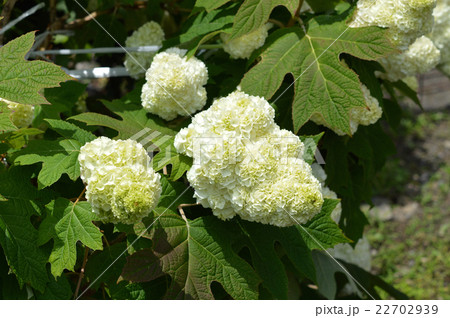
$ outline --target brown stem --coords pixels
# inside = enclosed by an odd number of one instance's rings
[[[82,266],[80,270],[79,276],[76,289],[74,295],[74,299],[77,299],[81,284],[82,280],[84,276],[85,268],[87,261],[89,249],[88,247],[85,247],[85,251],[83,261]]]
[[[78,197],[76,199],[74,203],[74,206],[79,202],[81,198],[85,193],[86,191],[86,187],[85,187]],[[71,200],[72,202],[72,199]]]
[[[180,204],[178,207],[178,209],[182,218],[187,222],[187,219],[184,212],[183,207],[188,207],[197,206],[201,205],[198,203],[194,203],[196,204]]]
[[[163,174],[166,175],[168,174],[167,167],[168,166],[164,166],[163,169]]]
[[[55,30],[56,28],[56,0],[50,0],[49,5],[49,23],[48,30],[51,31]],[[49,48],[50,45],[52,40],[52,36],[50,33],[46,38],[44,43],[43,46],[45,48]]]
[[[304,0],[299,0],[299,5],[296,10],[294,14],[291,18],[287,25],[287,27],[292,27],[295,23],[298,20],[301,8],[303,4]]]
[[[17,0],[7,0],[2,10],[1,15],[3,18],[4,19],[0,20],[0,25],[2,28],[9,22],[12,11]],[[3,40],[4,34],[0,34],[0,44],[3,44]]]
[[[281,28],[285,28],[285,26],[281,21],[274,19],[268,19],[268,22],[272,23],[276,25]]]

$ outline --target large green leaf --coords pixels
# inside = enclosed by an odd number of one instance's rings
[[[155,210],[157,213],[161,214],[168,210],[175,212],[177,211],[177,207],[181,204],[190,204],[195,202],[193,195],[193,189],[180,182],[174,182],[170,181],[164,176],[162,176],[161,181],[162,190],[159,202]]]
[[[50,282],[46,286],[44,293],[40,294],[40,293],[36,294],[36,298],[40,300],[69,300],[73,297],[72,289],[70,283],[65,275],[62,275],[56,279],[51,275],[50,270],[48,274]]]
[[[25,54],[30,50],[34,42],[34,32],[30,32],[16,39],[11,41],[4,46],[0,48],[0,97],[12,101],[25,104],[44,104],[48,103],[44,97],[39,93],[43,88],[56,87],[62,82],[73,79],[68,75],[59,67],[53,64],[42,61],[25,61]]]
[[[263,0],[265,1],[257,0],[246,0],[241,6],[235,18],[232,31],[231,38],[237,38],[253,31],[259,28],[265,24],[274,8],[280,5],[286,7],[293,16],[299,5],[299,0]]]
[[[244,240],[240,243],[249,247],[252,257],[252,264],[263,281],[263,285],[278,299],[288,299],[288,278],[284,267],[275,248],[275,243],[280,243],[287,255],[298,271],[314,282],[316,280],[315,271],[310,250],[305,243],[297,228],[293,227],[283,228],[244,221],[239,221],[244,235]]]
[[[231,245],[233,240],[239,233],[239,229],[231,222],[223,222],[212,216],[198,218],[192,221],[186,221],[170,211],[161,216],[152,227],[149,233],[144,235],[153,240],[153,248],[139,251],[129,257],[122,274],[125,279],[137,282],[150,281],[168,273],[172,278],[166,297],[170,298],[201,299],[213,299],[211,288],[211,283],[216,282],[220,283],[228,294],[235,299],[256,299],[258,295],[257,291],[259,279],[250,266],[234,252]]]
[[[334,16],[325,15],[312,18],[306,25],[306,35],[301,27],[293,27],[275,32],[269,39],[267,48],[263,52],[261,61],[246,74],[241,82],[242,89],[247,93],[264,97],[269,100],[275,93],[288,73],[293,75],[295,92],[293,104],[293,117],[295,132],[315,113],[320,114],[330,127],[339,129],[350,134],[349,117],[349,110],[354,107],[366,107],[365,101],[358,75],[342,63],[338,57],[344,52],[365,60],[374,60],[396,51],[385,36],[385,30],[377,27],[355,28],[348,28],[346,21],[350,12],[348,11],[340,15]]]
[[[203,8],[208,12],[217,8],[225,4],[226,3],[232,1],[230,0],[197,0],[195,4],[195,7],[198,8]]]
[[[173,145],[169,145],[163,149],[154,157],[152,161],[153,165],[153,168],[157,171],[161,170],[164,166],[171,165],[171,170],[170,179],[175,181],[181,178],[185,172],[191,168],[192,164],[192,159],[182,154],[178,153]]]
[[[168,127],[167,123],[163,121],[155,115],[151,115],[147,112],[141,106],[131,102],[122,100],[106,101],[102,101],[108,109],[113,112],[121,118],[121,120],[106,115],[88,112],[74,116],[69,118],[86,123],[88,125],[102,126],[112,128],[118,132],[117,138],[122,139],[132,138],[142,143],[144,147],[155,145],[158,147],[162,147],[172,143],[171,137],[176,134],[176,130]]]
[[[46,119],[45,121],[49,124],[51,128],[57,132],[62,136],[69,139],[75,139],[83,145],[97,138],[96,136],[89,132],[71,123],[62,120]]]
[[[307,245],[311,249],[325,249],[330,248],[339,243],[347,243],[351,241],[344,236],[341,229],[338,226],[331,218],[331,214],[339,201],[332,199],[325,199],[320,213],[307,223],[304,225],[300,225],[296,226],[300,234],[301,234]]]
[[[52,141],[50,140],[32,140],[26,148],[20,151],[14,161],[15,164],[22,165],[29,165],[42,162],[42,168],[38,176],[38,183],[40,189],[51,185],[60,179],[61,175],[65,173],[74,181],[80,176],[80,168],[78,160],[79,151],[82,145],[78,141],[70,139]]]
[[[11,270],[17,277],[20,284],[28,283],[37,290],[43,292],[48,281],[46,266],[47,258],[42,250],[37,246],[38,232],[31,223],[30,217],[35,214],[40,214],[39,205],[37,199],[44,199],[47,195],[39,192],[29,183],[31,173],[30,169],[26,169],[14,167],[7,171],[0,172],[0,196],[4,198],[0,202],[0,242]]]
[[[103,246],[102,243],[102,234],[98,228],[91,222],[97,218],[92,211],[90,204],[87,202],[79,202],[75,204],[70,201],[63,198],[59,198],[46,206],[47,210],[47,216],[39,227],[39,243],[43,244],[53,237],[54,245],[49,260],[51,264],[51,271],[54,277],[60,276],[64,269],[73,270],[76,262],[76,243],[80,241],[89,248],[96,250],[101,250]]]
[[[202,12],[196,16],[190,18],[185,25],[187,25],[186,29],[184,29],[182,34],[176,38],[180,43],[184,43],[192,40],[196,38],[218,30],[223,30],[226,28],[231,28],[232,23],[235,16],[236,10],[234,6],[221,10],[216,10],[209,12]]]

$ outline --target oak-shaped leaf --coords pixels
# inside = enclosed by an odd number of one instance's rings
[[[240,247],[247,246],[250,251],[253,265],[256,271],[263,281],[263,286],[277,299],[288,299],[288,277],[284,265],[279,256],[279,244],[298,272],[302,273],[306,277],[312,281],[316,280],[315,270],[311,255],[311,251],[306,244],[302,236],[296,227],[285,227],[285,228],[245,221],[239,221],[244,236],[240,241]]]
[[[198,8],[203,8],[208,12],[209,12],[231,1],[232,0],[196,0],[195,7]]]
[[[331,214],[339,202],[338,200],[325,198],[321,211],[321,212],[314,217],[310,221],[303,225],[297,225],[295,226],[307,245],[311,249],[325,249],[330,248],[339,243],[347,243],[352,242],[343,233],[336,223],[331,219]]]
[[[62,82],[73,79],[63,71],[59,66],[43,61],[29,61],[25,60],[25,54],[32,48],[35,36],[33,31],[15,39],[0,48],[0,97],[10,101],[25,104],[48,104],[47,100],[39,93],[43,88],[57,87]]]
[[[323,15],[313,18],[306,23],[306,32],[299,26],[288,28],[274,32],[269,38],[266,46],[261,55],[261,61],[246,74],[241,82],[242,89],[249,94],[264,97],[269,100],[276,92],[281,85],[287,73],[294,77],[293,123],[295,132],[299,130],[310,118],[314,113],[318,113],[332,128],[339,129],[350,134],[350,126],[349,111],[355,107],[367,107],[357,74],[340,61],[340,54],[346,53],[364,60],[375,60],[396,51],[385,35],[386,30],[378,27],[350,28],[345,23],[352,11],[348,10],[340,15]]]
[[[167,212],[158,218],[145,236],[153,240],[153,248],[141,250],[129,256],[122,275],[125,279],[135,282],[151,281],[169,273],[172,279],[165,298],[176,299],[214,299],[211,289],[212,282],[219,282],[228,294],[235,299],[256,299],[258,295],[259,278],[247,262],[238,256],[232,247],[233,238],[239,235],[239,229],[234,222],[224,222],[212,216],[202,217],[192,220],[185,220],[172,212]]]
[[[76,140],[70,139],[64,139],[60,140],[32,140],[27,147],[19,152],[15,158],[14,163],[18,165],[29,165],[42,162],[42,168],[38,176],[38,184],[39,188],[44,188],[57,182],[64,173],[68,175],[72,181],[77,180],[80,175],[80,168],[78,160],[79,152],[82,144]]]
[[[38,232],[32,224],[30,219],[33,215],[37,215],[41,214],[41,200],[46,200],[49,196],[47,192],[43,191],[39,191],[30,183],[30,177],[32,173],[32,169],[25,167],[13,167],[8,170],[0,171],[0,242],[7,260],[10,269],[16,276],[20,286],[26,283],[38,290],[43,292],[48,281],[46,266],[47,258],[44,251],[38,247],[37,243],[38,237]]]
[[[47,215],[39,227],[39,244],[44,244],[51,239],[55,240],[49,260],[51,264],[51,272],[54,277],[58,277],[66,269],[73,271],[77,256],[76,249],[76,244],[79,240],[86,246],[95,250],[100,250],[103,248],[102,239],[102,234],[98,228],[92,223],[97,217],[92,211],[91,205],[87,202],[78,202],[74,203],[64,198],[59,198],[46,206],[47,211]]]
[[[239,9],[235,18],[231,35],[231,38],[237,38],[253,31],[263,26],[267,21],[274,8],[278,6],[283,6],[288,9],[292,16],[296,13],[295,12],[299,5],[299,1],[297,0],[245,0]]]

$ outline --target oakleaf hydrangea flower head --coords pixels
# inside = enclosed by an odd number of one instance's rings
[[[175,119],[178,115],[185,116],[192,114],[201,109],[206,104],[207,94],[204,85],[206,85],[208,78],[208,73],[206,65],[201,61],[194,57],[189,58],[185,57],[186,50],[181,50],[177,48],[172,48],[164,52],[160,53],[155,56],[151,65],[146,74],[146,78],[147,82],[143,86],[141,95],[142,105],[148,112],[155,114],[166,120],[170,120]]]
[[[81,148],[78,159],[81,169],[81,177],[86,185],[86,198],[91,204],[94,212],[99,214],[101,220],[105,222],[132,224],[136,223],[149,214],[158,202],[161,192],[160,176],[151,168],[149,156],[140,144],[133,140],[112,140],[106,137],[100,137],[86,144]]]
[[[386,73],[377,73],[377,76],[387,79],[394,82],[401,79],[418,74],[422,74],[429,71],[435,67],[440,62],[440,51],[427,36],[422,36],[407,48],[409,49],[400,54],[393,54],[385,58],[383,58],[379,61],[386,71]]]
[[[34,106],[32,105],[22,104],[13,102],[0,98],[0,102],[6,105],[11,111],[10,117],[13,124],[18,128],[23,128],[27,127],[31,125],[34,118]]]
[[[433,10],[436,4],[436,0],[359,0],[357,3],[357,8],[350,24],[350,27],[357,27],[376,26],[389,28],[388,35],[391,41],[401,50],[406,50],[410,44],[417,38],[432,31],[433,23]]]
[[[437,5],[433,13],[435,20],[434,26],[431,34],[429,35],[436,46],[441,52],[441,56],[440,67],[446,74],[450,76],[450,0],[438,0]]]
[[[273,26],[270,22],[261,27],[249,33],[238,38],[232,39],[230,41],[230,35],[226,33],[221,33],[221,38],[223,42],[223,47],[224,51],[230,54],[231,58],[236,59],[242,58],[243,59],[247,59],[252,55],[253,51],[263,46],[268,35],[268,30]]]
[[[127,38],[125,43],[127,47],[154,46],[161,46],[165,36],[164,32],[159,24],[153,21],[150,21],[134,31],[132,35]],[[156,52],[131,52],[126,55],[124,64],[127,70],[132,77],[137,78],[149,68]]]
[[[366,102],[366,107],[356,107],[351,109],[349,114],[350,120],[350,126],[351,134],[354,134],[357,130],[359,125],[367,126],[375,123],[381,118],[382,114],[382,109],[379,105],[378,100],[372,96],[371,97],[370,90],[363,84],[361,84],[361,88]],[[330,125],[325,121],[321,115],[315,113],[310,119],[317,124],[325,126],[331,129]],[[337,128],[333,128],[333,131],[337,134],[342,136],[346,134],[345,132]]]
[[[246,220],[283,227],[306,222],[320,211],[323,201],[320,182],[312,175],[311,166],[302,159],[304,145],[297,136],[286,130],[282,130],[274,121],[274,110],[265,99],[248,95],[240,91],[235,91],[226,97],[217,99],[208,110],[198,113],[187,128],[182,129],[176,137],[174,144],[178,152],[194,158],[193,165],[186,176],[195,190],[195,196],[198,202],[205,207],[210,207],[215,215],[223,220],[230,219],[237,215]]]

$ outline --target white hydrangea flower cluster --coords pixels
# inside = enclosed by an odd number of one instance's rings
[[[206,104],[207,96],[206,89],[202,86],[206,85],[208,78],[208,71],[206,65],[201,61],[194,57],[187,59],[185,55],[187,51],[176,48],[172,48],[164,52],[157,54],[154,58],[150,67],[146,73],[146,78],[147,82],[143,86],[141,95],[142,105],[148,112],[155,114],[166,120],[170,120],[174,119],[179,115],[184,116],[192,114],[201,109]]]
[[[391,81],[397,81],[409,76],[413,76],[417,74],[422,74],[431,70],[440,62],[440,51],[434,44],[431,39],[425,36],[420,36],[414,43],[410,45],[408,49],[400,54],[393,54],[385,58],[380,59],[380,62],[387,72],[383,73],[377,72],[377,76],[381,78],[385,78]]]
[[[187,177],[194,189],[197,202],[212,209],[214,215],[224,220],[233,218],[236,214],[245,220],[283,227],[306,222],[319,212],[323,203],[320,182],[312,175],[311,166],[302,159],[304,145],[297,136],[286,130],[282,130],[274,121],[274,110],[265,99],[248,95],[240,91],[235,91],[226,97],[216,100],[209,109],[196,115],[190,125],[177,134],[174,145],[179,152],[194,158],[193,167],[187,172]]]
[[[10,117],[13,124],[18,128],[23,128],[27,127],[31,125],[34,118],[34,105],[22,104],[13,102],[0,98],[0,102],[5,103],[8,108],[12,111]]]
[[[221,38],[223,42],[223,47],[224,51],[228,53],[232,59],[247,59],[252,55],[253,51],[263,46],[268,35],[268,30],[274,25],[271,23],[266,23],[265,25],[255,30],[248,34],[242,36],[238,38],[230,40],[230,35],[226,33],[221,33]]]
[[[106,222],[132,224],[136,223],[149,214],[158,202],[161,192],[160,176],[151,168],[150,159],[143,147],[134,140],[112,140],[106,137],[100,137],[86,144],[81,148],[78,159],[81,169],[81,178],[87,186],[86,191],[86,198],[91,204],[94,212],[99,214],[101,220]]]
[[[164,32],[159,24],[153,21],[150,21],[134,31],[132,35],[127,38],[125,43],[127,47],[154,46],[161,46],[165,38]],[[131,76],[137,79],[144,72],[143,67],[146,71],[150,67],[152,60],[155,55],[155,52],[131,52],[126,55],[124,65]]]
[[[382,109],[379,105],[378,100],[370,94],[370,90],[363,84],[361,84],[361,88],[366,102],[366,107],[356,107],[351,109],[349,114],[350,120],[350,126],[351,134],[354,134],[357,130],[359,125],[367,126],[375,123],[381,118],[382,114]],[[317,124],[325,126],[331,129],[327,122],[323,118],[320,114],[314,113],[310,119]],[[337,134],[341,136],[346,134],[345,132],[339,129],[335,128],[332,130]]]
[[[353,17],[349,25],[351,27],[355,27],[376,26],[389,28],[388,35],[391,41],[401,50],[405,50],[419,37],[432,31],[433,23],[433,10],[436,5],[436,0],[359,0],[357,4],[357,8]]]
[[[437,0],[437,5],[433,13],[435,20],[433,30],[430,36],[436,46],[441,52],[441,59],[440,64],[441,68],[446,74],[450,76],[450,0]]]

